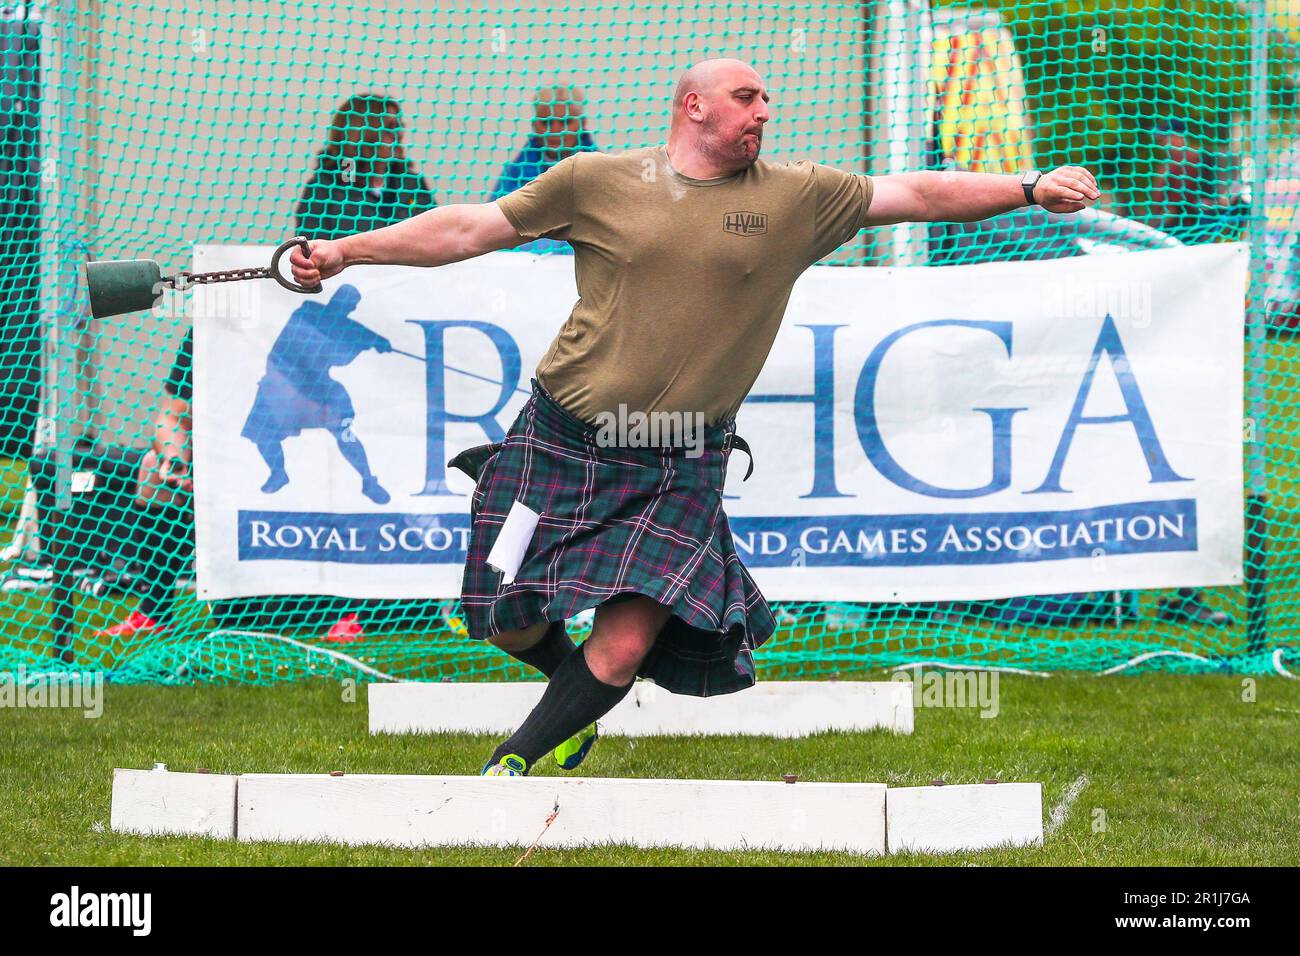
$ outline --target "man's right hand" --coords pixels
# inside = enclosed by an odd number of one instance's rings
[[[346,265],[339,241],[325,240],[311,240],[307,243],[311,252],[310,258],[304,255],[299,247],[295,247],[290,254],[291,271],[295,281],[304,286],[312,287],[319,285],[322,280],[327,279],[340,273]]]
[[[193,480],[187,469],[183,471],[175,467],[172,462],[154,449],[149,449],[142,460],[137,477],[136,505],[148,509],[188,506],[193,489]]]

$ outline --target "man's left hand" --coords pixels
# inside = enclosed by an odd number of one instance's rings
[[[1076,212],[1088,207],[1100,197],[1100,191],[1095,178],[1087,169],[1077,166],[1062,166],[1043,175],[1034,186],[1034,196],[1037,203],[1050,212],[1061,213]]]

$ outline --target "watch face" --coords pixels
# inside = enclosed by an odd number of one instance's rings
[[[1034,195],[1034,188],[1037,182],[1041,177],[1041,171],[1032,171],[1027,173],[1022,182],[1022,188],[1025,194],[1027,204],[1032,205],[1036,204],[1036,199]]]

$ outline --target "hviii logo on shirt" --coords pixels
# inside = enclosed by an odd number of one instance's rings
[[[724,214],[724,231],[731,234],[741,236],[755,236],[767,234],[768,218],[767,214],[749,211],[737,211]]]

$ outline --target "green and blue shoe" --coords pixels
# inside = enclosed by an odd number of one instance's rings
[[[577,768],[587,756],[598,737],[598,726],[595,722],[564,742],[553,751],[553,755],[558,765],[565,770],[572,770]]]
[[[528,765],[522,757],[514,754],[507,754],[494,764],[490,762],[484,766],[480,776],[528,776]]]

